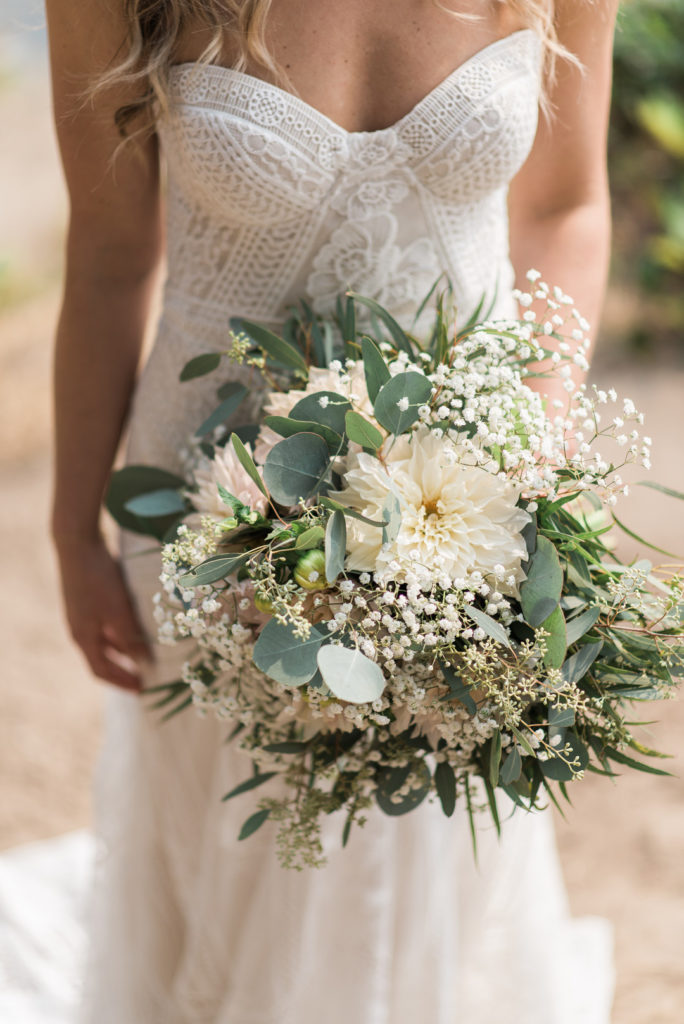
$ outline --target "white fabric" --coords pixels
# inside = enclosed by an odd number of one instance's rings
[[[54,839],[24,845],[0,854],[0,1020],[5,1024],[74,1024],[84,967],[87,942],[86,907],[91,883],[95,844],[92,834],[75,831]]]
[[[100,839],[93,939],[82,1024],[562,1024],[608,1024],[611,985],[609,937],[602,923],[573,924],[568,916],[547,814],[507,819],[501,841],[483,824],[478,868],[473,863],[467,819],[461,807],[450,821],[434,803],[397,820],[374,811],[341,851],[342,820],[329,819],[324,837],[330,863],[322,871],[286,872],[277,865],[270,823],[244,843],[235,837],[254,804],[254,793],[221,804],[220,796],[250,773],[249,761],[225,740],[226,728],[188,712],[164,724],[136,698],[113,692],[99,776]],[[540,46],[535,34],[524,30],[490,46],[456,70],[394,126],[377,132],[346,132],[301,100],[248,75],[223,68],[184,64],[172,72],[170,108],[159,127],[168,165],[168,281],[157,341],[139,385],[133,409],[129,459],[179,469],[183,446],[214,400],[217,382],[210,377],[179,385],[178,372],[192,354],[226,346],[227,322],[232,314],[279,323],[293,300],[303,295],[320,311],[329,311],[334,295],[350,286],[385,303],[403,321],[444,269],[452,279],[464,319],[486,291],[501,315],[513,312],[506,203],[507,185],[530,149],[537,122]],[[152,637],[151,597],[156,587],[158,556],[146,541],[124,538],[128,578]],[[183,651],[161,647],[148,683],[177,678]]]

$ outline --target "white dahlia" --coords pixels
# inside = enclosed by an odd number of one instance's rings
[[[266,499],[241,464],[231,444],[217,449],[213,459],[205,459],[195,472],[197,492],[190,495],[198,514],[211,515],[220,520],[231,514],[231,510],[223,502],[218,491],[218,485],[221,485],[244,504],[265,515],[267,507]]]
[[[497,590],[515,595],[518,583],[525,579],[520,564],[527,554],[521,531],[531,517],[516,505],[520,491],[518,485],[465,462],[467,454],[455,444],[430,432],[422,426],[410,434],[398,437],[381,460],[360,451],[346,459],[343,489],[332,496],[373,520],[383,519],[383,510],[393,492],[401,507],[401,525],[396,538],[383,546],[381,529],[348,518],[348,556],[345,563],[349,570],[377,572],[380,578],[402,580],[408,570],[420,576],[446,574],[452,579],[465,578],[474,570],[497,577]]]
[[[369,416],[373,416],[373,407],[367,392],[363,363],[359,360],[347,371],[343,369],[339,371],[328,368],[310,367],[308,383],[303,390],[292,390],[284,392],[271,392],[265,402],[263,408],[263,416],[274,415],[287,417],[295,405],[303,398],[316,392],[327,391],[333,392],[351,400],[355,409]],[[262,464],[273,446],[284,438],[267,426],[262,426],[255,444],[254,454],[257,462]]]

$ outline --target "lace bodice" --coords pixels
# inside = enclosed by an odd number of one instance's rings
[[[347,132],[299,98],[254,77],[221,66],[180,64],[171,71],[169,115],[160,126],[169,170],[169,302],[196,304],[203,314],[225,317],[225,311],[278,322],[290,302],[305,296],[319,313],[329,311],[336,295],[349,286],[379,300],[402,318],[422,299],[442,270],[449,273],[464,311],[497,286],[502,295],[510,288],[505,200],[507,186],[529,151],[536,130],[540,47],[536,36],[526,29],[493,43],[455,70],[391,128],[370,132]]]
[[[202,419],[202,386],[184,388],[182,410],[175,403],[172,421],[159,411],[177,385],[178,370],[193,353],[226,344],[228,317],[235,315],[279,325],[291,304],[305,297],[317,312],[331,311],[336,295],[348,288],[377,299],[408,325],[417,306],[442,272],[452,281],[460,315],[466,318],[483,296],[496,297],[496,311],[504,316],[512,311],[506,199],[509,182],[528,154],[537,126],[541,43],[531,30],[522,30],[493,43],[456,69],[393,126],[372,132],[349,132],[296,96],[245,73],[215,65],[183,64],[171,68],[168,109],[158,124],[167,166],[168,274],[157,341],[137,398],[134,413],[134,451],[140,456],[173,462],[173,450]]]

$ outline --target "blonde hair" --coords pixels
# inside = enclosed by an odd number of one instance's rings
[[[221,57],[227,35],[233,40],[237,57],[233,65],[236,70],[244,71],[249,63],[255,64],[264,70],[275,83],[289,88],[287,77],[268,51],[265,31],[272,0],[123,0],[124,16],[128,26],[128,37],[123,45],[125,57],[101,74],[94,88],[95,92],[119,84],[140,85],[140,97],[117,109],[115,117],[121,136],[128,136],[134,122],[141,126],[133,134],[150,129],[158,113],[166,109],[167,76],[179,41],[188,27],[205,27],[211,34],[211,39],[198,60],[202,63],[212,63]],[[554,21],[554,0],[497,0],[519,16],[525,26],[534,30],[542,40],[545,50],[545,81],[547,85],[553,77],[557,56],[571,57],[558,41]],[[455,12],[441,0],[432,0],[440,9],[456,17],[474,21],[478,16]]]

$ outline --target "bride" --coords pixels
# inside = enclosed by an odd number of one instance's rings
[[[330,824],[327,868],[298,874],[278,867],[268,825],[245,844],[235,841],[246,810],[219,797],[246,775],[243,755],[224,742],[225,730],[188,712],[162,725],[139,691],[177,676],[178,652],[155,646],[151,599],[157,587],[158,551],[125,533],[120,562],[108,552],[100,531],[100,502],[123,430],[128,429],[127,460],[180,469],[183,448],[215,396],[206,378],[179,385],[178,372],[191,356],[223,344],[233,314],[277,325],[300,296],[325,313],[338,292],[350,286],[406,317],[442,271],[451,278],[464,320],[484,293],[495,302],[495,315],[514,315],[513,288],[531,266],[570,293],[588,319],[599,319],[610,243],[605,155],[616,0],[293,0],[47,0],[56,120],[71,202],[66,281],[56,352],[57,466],[52,524],[70,629],[96,676],[112,683],[106,740],[98,775],[100,855],[83,1021],[101,1024],[572,1024],[608,1024],[611,962],[600,923],[570,921],[546,813],[509,816],[500,840],[482,824],[478,865],[474,864],[465,815],[447,819],[431,804],[399,820],[373,815],[342,852],[337,821]],[[160,263],[167,276],[155,345],[138,381],[136,374]]]

